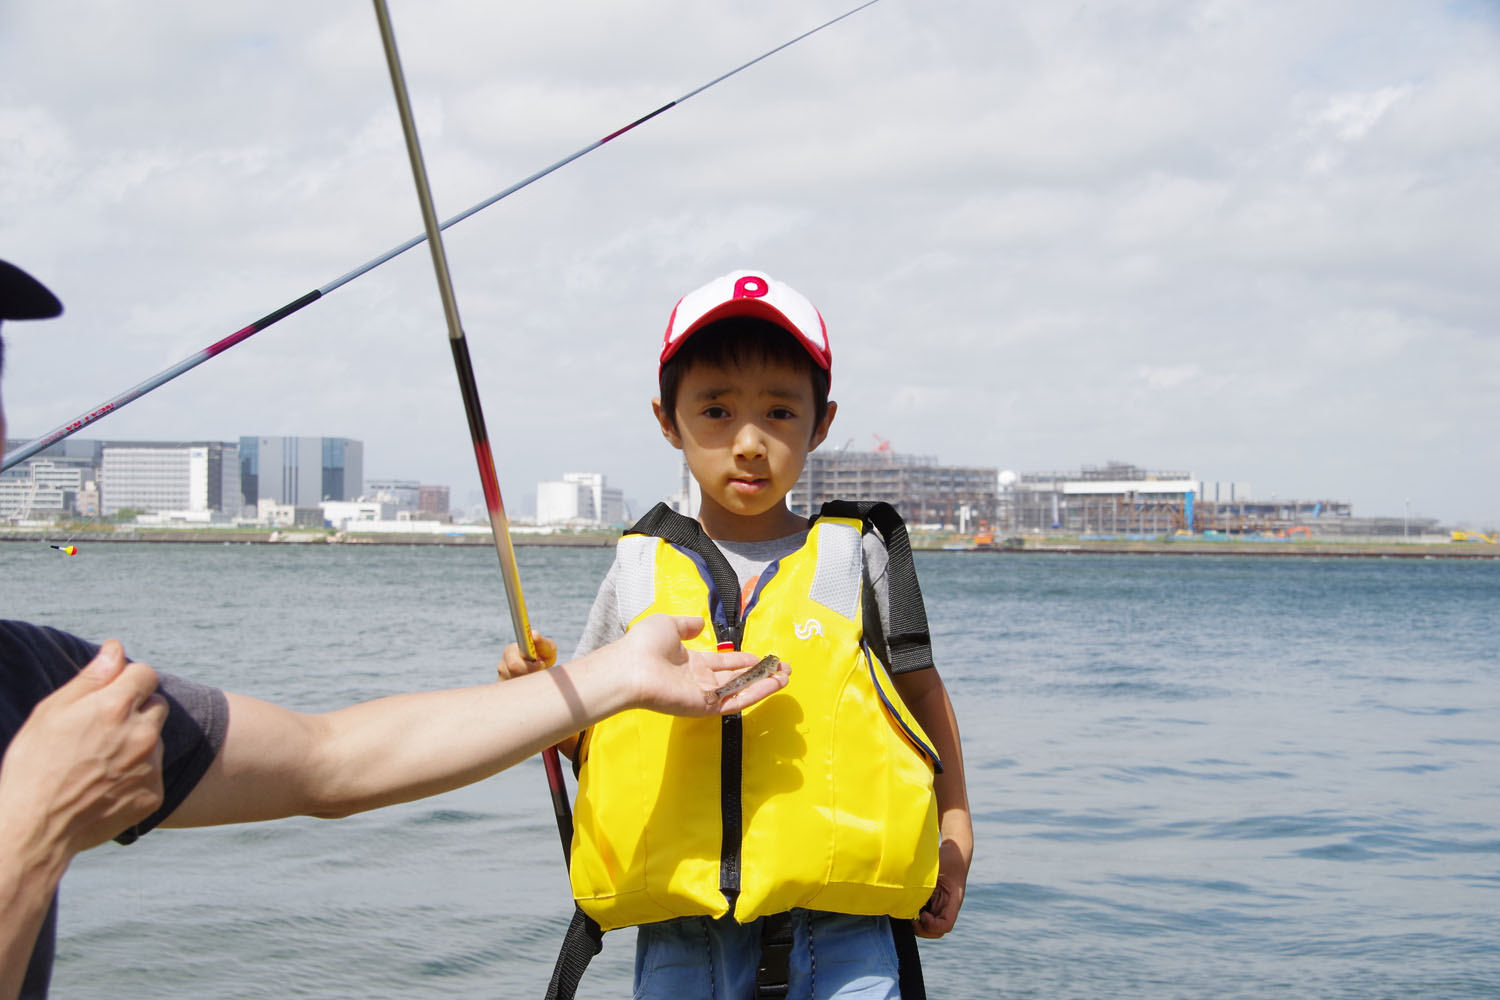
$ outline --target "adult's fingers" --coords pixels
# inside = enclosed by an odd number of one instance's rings
[[[164,724],[169,713],[169,704],[160,693],[152,692],[140,704],[137,710],[137,714],[154,725],[158,732]]]
[[[49,700],[62,704],[72,703],[108,686],[122,674],[127,664],[121,644],[116,640],[111,639],[102,644],[96,656],[80,670],[78,674],[51,694]]]
[[[156,702],[160,702],[164,711],[165,703],[157,693],[158,677],[154,669],[143,663],[130,662],[126,666],[109,686],[110,692],[120,698],[124,709],[152,714],[156,711]]]

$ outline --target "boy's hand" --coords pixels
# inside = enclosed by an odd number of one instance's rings
[[[526,659],[518,643],[511,643],[504,651],[502,660],[497,666],[498,681],[504,681],[526,674],[549,668],[555,664],[557,649],[553,641],[532,630],[531,635],[537,659]]]
[[[687,650],[681,642],[700,634],[704,624],[702,618],[654,615],[635,625],[619,643],[635,676],[636,703],[645,708],[685,717],[736,713],[781,689],[788,682],[789,666],[781,663],[774,673],[719,701],[713,693],[738,673],[755,665],[761,658],[752,653]]]
[[[954,925],[965,894],[968,867],[957,844],[945,838],[940,847],[939,872],[933,894],[914,922],[915,935],[925,938],[940,938],[950,931]]]

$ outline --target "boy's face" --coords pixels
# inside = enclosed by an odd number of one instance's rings
[[[652,404],[664,436],[681,451],[703,494],[698,518],[711,537],[744,541],[767,540],[784,536],[806,526],[804,520],[793,515],[783,502],[800,475],[808,453],[825,439],[837,407],[831,400],[822,422],[816,422],[812,378],[806,366],[761,361],[727,368],[693,364],[682,376],[675,405],[675,424],[657,399]]]

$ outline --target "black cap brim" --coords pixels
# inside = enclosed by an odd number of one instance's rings
[[[63,310],[62,304],[46,287],[24,271],[5,261],[0,260],[0,320],[18,320],[51,318],[60,315]]]

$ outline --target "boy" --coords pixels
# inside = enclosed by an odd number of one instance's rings
[[[940,937],[953,926],[963,895],[973,844],[957,727],[949,698],[926,650],[888,671],[888,646],[900,645],[908,629],[891,630],[887,547],[856,511],[830,506],[811,526],[784,503],[810,452],[826,438],[837,408],[828,398],[830,355],[822,317],[802,295],[758,272],[738,271],[716,280],[679,300],[666,329],[653,410],[663,436],[682,453],[703,498],[695,523],[660,506],[624,537],[592,610],[578,656],[615,639],[652,611],[700,614],[713,623],[699,643],[783,657],[797,669],[798,682],[756,708],[708,725],[657,724],[635,712],[585,733],[577,747],[580,790],[570,876],[580,909],[604,929],[637,924],[636,997],[749,997],[757,992],[795,997],[895,997],[901,988],[891,924],[908,921],[922,937]],[[501,672],[515,674],[537,668],[512,647]],[[912,574],[902,601],[921,605]],[[864,634],[873,617],[882,635]]]

